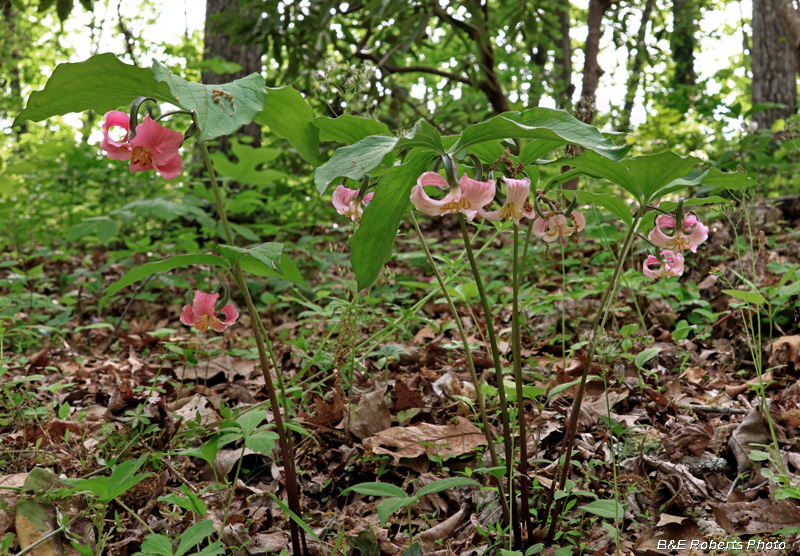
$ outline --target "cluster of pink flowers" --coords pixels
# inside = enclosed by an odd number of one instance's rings
[[[239,313],[232,303],[228,303],[217,312],[216,305],[219,298],[219,293],[209,294],[197,290],[194,296],[193,305],[184,305],[180,320],[183,324],[193,327],[201,331],[206,331],[209,327],[218,332],[222,332],[229,326],[234,325],[239,316]]]
[[[643,265],[643,273],[647,276],[654,279],[665,277],[682,276],[684,269],[684,258],[681,252],[688,249],[696,253],[697,247],[705,241],[708,237],[709,228],[699,221],[695,215],[689,215],[684,218],[679,230],[674,216],[664,214],[658,216],[655,220],[655,225],[648,237],[649,241],[657,247],[664,248],[660,254],[660,259],[655,255],[649,255]]]
[[[178,151],[184,140],[184,136],[180,133],[163,127],[146,115],[143,122],[136,127],[134,139],[129,140],[130,130],[130,120],[128,115],[119,111],[110,111],[105,114],[105,121],[103,127],[103,138],[100,144],[101,148],[106,151],[108,157],[114,160],[130,160],[130,172],[138,172],[154,169],[163,177],[168,180],[176,177],[183,171],[183,160]],[[109,130],[113,127],[119,127],[125,130],[125,135],[120,142],[110,136]]]

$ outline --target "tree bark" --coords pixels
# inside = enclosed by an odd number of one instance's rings
[[[775,8],[774,0],[753,0],[753,14],[752,27],[753,31],[751,56],[752,74],[752,101],[754,105],[767,102],[785,104],[787,108],[765,110],[755,113],[753,117],[760,129],[769,129],[776,120],[789,117],[797,111],[797,57],[790,44],[791,37],[787,37],[783,30],[782,20]]]
[[[244,77],[253,73],[262,73],[262,53],[260,44],[245,45],[232,43],[233,37],[226,32],[218,23],[219,15],[227,12],[240,11],[239,0],[206,0],[206,7],[203,60],[208,61],[217,57],[229,62],[235,62],[242,67],[237,73],[219,75],[209,69],[203,70],[201,78],[204,84],[219,84],[228,82]],[[261,128],[259,124],[252,123],[243,127],[239,134],[253,137],[253,146],[260,146],[261,140]],[[221,138],[220,143],[222,149],[227,151],[230,147],[227,138]]]
[[[584,49],[584,63],[581,96],[576,106],[575,113],[576,118],[588,124],[592,124],[595,108],[595,97],[600,77],[604,73],[598,62],[599,42],[602,35],[602,22],[604,16],[615,0],[590,0],[589,4],[587,21],[588,29],[587,37]],[[581,148],[574,145],[568,145],[565,152],[569,156],[576,156],[582,152]],[[569,190],[577,189],[578,178],[565,182],[563,188]]]
[[[645,41],[647,29],[653,8],[655,4],[655,0],[647,0],[643,11],[639,29],[638,28],[636,43],[636,52],[631,63],[625,99],[625,104],[620,119],[619,130],[626,132],[630,130],[630,126],[631,114],[636,96],[639,88],[641,71],[644,64],[646,52],[646,46]]]
[[[569,110],[572,106],[572,97],[576,88],[572,82],[572,53],[570,33],[570,24],[569,3],[564,3],[558,9],[558,16],[560,36],[556,42],[557,46],[557,62],[560,67],[560,72],[556,86],[556,102],[558,107]]]
[[[673,78],[673,87],[677,88],[681,86],[696,86],[696,73],[694,67],[694,54],[696,43],[696,23],[697,9],[696,0],[673,0],[673,30],[670,41],[673,60],[675,64],[675,74]]]
[[[792,0],[771,0],[772,7],[777,14],[788,42],[789,48],[794,52],[798,71],[800,71],[800,13],[794,6]]]

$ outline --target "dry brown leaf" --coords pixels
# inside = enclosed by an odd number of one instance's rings
[[[435,425],[424,423],[406,427],[393,427],[380,432],[364,441],[365,447],[375,453],[389,455],[398,464],[401,458],[414,458],[425,454],[429,456],[434,455],[444,458],[460,456],[486,444],[486,440],[482,431],[466,419],[461,419],[457,425]]]
[[[749,535],[764,533],[773,533],[777,530],[786,527],[800,527],[800,509],[788,500],[781,500],[773,503],[767,500],[751,502],[722,503],[713,505],[713,511],[716,522],[732,536]]]
[[[179,377],[188,380],[207,380],[219,374],[223,374],[228,382],[233,382],[237,377],[249,380],[252,376],[256,368],[256,362],[252,360],[248,360],[231,357],[230,355],[225,354],[205,362],[201,361],[195,368],[186,368],[184,372],[178,371]]]
[[[382,390],[368,393],[361,398],[353,416],[350,428],[351,432],[361,440],[391,427],[391,415],[384,391]]]
[[[219,420],[220,417],[206,397],[198,394],[196,394],[186,401],[182,400],[175,404],[181,407],[174,413],[185,421],[196,422],[197,415],[200,414],[200,425]]]
[[[698,423],[700,422],[679,427],[663,438],[663,444],[670,461],[678,461],[685,455],[691,454],[700,457],[712,441],[713,427],[707,423]]]
[[[757,408],[753,408],[745,417],[743,421],[732,434],[729,440],[728,445],[736,460],[739,473],[747,472],[752,467],[752,463],[748,456],[751,450],[754,449],[750,444],[755,445],[755,449],[760,449],[759,445],[769,444],[770,440],[769,434],[760,413]]]
[[[794,335],[792,336],[784,336],[776,340],[772,345],[772,354],[769,361],[770,367],[781,366],[788,366],[793,365],[796,371],[800,366],[800,335]],[[792,369],[783,369],[785,371]]]
[[[429,549],[436,547],[435,541],[452,536],[455,531],[462,521],[465,514],[465,506],[462,505],[461,509],[453,515],[444,521],[418,534],[416,539],[425,547]]]
[[[23,486],[28,473],[17,473],[0,477],[0,508],[0,537],[4,537],[7,531],[13,526],[15,519],[15,515],[14,511],[18,493],[14,488],[20,488]]]

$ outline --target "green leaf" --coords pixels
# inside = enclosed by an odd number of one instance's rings
[[[267,413],[266,409],[255,409],[242,414],[235,422],[243,429],[245,438],[251,435],[258,425],[262,423],[266,417]]]
[[[205,539],[209,537],[215,530],[213,522],[209,520],[196,523],[184,531],[180,536],[181,541],[174,556],[182,556]]]
[[[100,498],[101,502],[108,503],[151,475],[153,473],[147,473],[136,475],[136,473],[147,460],[147,453],[136,460],[128,460],[116,466],[108,480],[108,493],[106,499]]]
[[[556,190],[570,198],[572,194],[576,194],[580,204],[591,204],[600,206],[606,209],[629,226],[632,224],[632,219],[631,208],[618,196],[600,193],[593,193],[584,191]]]
[[[233,138],[230,142],[232,151],[238,162],[231,161],[225,153],[219,152],[212,153],[211,156],[215,171],[218,175],[230,178],[244,184],[263,186],[269,186],[277,180],[284,178],[287,174],[281,171],[272,169],[259,169],[260,165],[270,162],[281,155],[280,150],[263,147],[253,147],[242,143]]]
[[[402,137],[398,140],[395,147],[397,150],[414,147],[437,154],[444,154],[444,149],[439,132],[430,123],[420,119],[409,134]]]
[[[267,242],[256,247],[247,249],[235,246],[223,245],[218,245],[217,248],[231,267],[245,255],[252,257],[281,275],[281,259],[283,248],[283,243]]]
[[[351,259],[359,290],[366,287],[376,280],[384,264],[391,256],[398,227],[403,215],[410,204],[410,192],[418,177],[425,171],[435,158],[433,155],[422,153],[412,158],[404,164],[392,167],[381,178],[376,188],[375,196],[364,212],[359,228],[349,240],[351,251]]]
[[[323,544],[315,532],[295,513],[290,509],[286,503],[279,499],[273,494],[269,493],[278,506],[302,529],[314,540],[321,545]]]
[[[187,81],[173,74],[158,62],[154,60],[152,72],[156,80],[166,82],[173,99],[169,101],[195,113],[198,130],[197,140],[203,142],[235,132],[241,127],[254,121],[258,113],[262,110],[267,99],[267,94],[263,78],[255,73],[229,83],[212,85],[207,85]],[[220,102],[214,102],[215,91],[225,93],[218,96]]]
[[[652,359],[662,351],[662,348],[655,347],[644,350],[637,354],[634,360],[636,367],[641,370],[641,369],[644,364]]]
[[[15,126],[26,120],[37,122],[51,117],[74,112],[81,112],[91,109],[101,114],[124,105],[128,105],[139,96],[150,96],[161,102],[176,103],[174,98],[166,85],[157,81],[150,70],[136,67],[119,61],[113,54],[108,53],[94,56],[83,62],[59,64],[54,71],[41,91],[31,93],[26,107],[15,119],[13,125]]]
[[[323,195],[331,182],[339,177],[346,177],[357,180],[381,164],[385,156],[393,150],[398,140],[394,137],[378,136],[369,136],[351,145],[337,149],[329,161],[324,165],[315,170],[315,184],[318,192]]]
[[[381,526],[383,526],[389,516],[393,514],[396,511],[411,504],[415,501],[415,498],[406,497],[402,498],[386,498],[382,500],[375,506],[380,520]]]
[[[436,480],[421,488],[414,496],[418,499],[429,494],[441,492],[453,488],[461,486],[480,486],[480,483],[474,480],[464,477],[453,477],[449,478]]]
[[[181,489],[187,496],[183,496],[174,493],[159,497],[157,501],[162,501],[179,507],[191,512],[195,513],[201,517],[204,517],[207,511],[207,504],[195,494],[188,490],[184,484]]]
[[[319,141],[333,141],[348,144],[352,144],[371,135],[382,135],[391,136],[391,132],[387,125],[376,120],[345,114],[336,118],[322,117],[318,117],[314,119],[314,124],[319,130]]]
[[[762,295],[756,292],[727,289],[722,291],[722,293],[729,295],[737,299],[753,305],[760,306],[764,304],[766,300]]]
[[[290,86],[279,88],[267,88],[268,94],[263,110],[256,119],[257,123],[269,126],[271,131],[281,138],[288,140],[302,158],[314,165],[318,165],[319,151],[319,132],[314,123],[313,109],[306,103],[299,91]]]
[[[276,441],[278,437],[277,433],[270,431],[260,431],[245,439],[245,446],[257,453],[269,456],[272,452]]]
[[[141,545],[142,552],[147,556],[173,556],[172,547],[170,540],[162,534],[148,534],[145,538]]]
[[[225,554],[225,550],[221,541],[216,541],[203,549],[194,556],[220,556]]]
[[[178,268],[183,268],[199,264],[217,266],[228,268],[225,260],[215,255],[201,254],[189,254],[185,255],[177,255],[164,260],[145,264],[128,272],[119,280],[109,287],[104,297],[100,300],[101,307],[107,299],[123,288],[155,273],[166,272]]]
[[[616,500],[596,500],[588,504],[580,507],[581,510],[608,519],[615,519],[623,517],[625,510],[624,506],[620,505]]]
[[[342,494],[353,491],[364,495],[386,497],[406,497],[405,493],[401,488],[391,484],[375,482],[376,483],[363,483],[350,487],[342,492]]]
[[[596,152],[609,159],[618,160],[627,152],[628,146],[617,147],[600,133],[595,127],[582,122],[563,111],[544,108],[535,108],[522,113],[507,113],[494,117],[488,121],[470,126],[462,133],[460,138],[448,151],[456,154],[463,152],[471,146],[482,142],[499,140],[507,138],[523,138],[550,141],[545,147],[549,150],[563,144],[575,144]],[[526,156],[539,156],[545,152],[534,152],[531,147]]]
[[[783,286],[779,288],[778,292],[778,296],[784,298],[788,298],[796,295],[800,295],[800,280],[789,285]]]
[[[302,286],[306,285],[304,280],[299,270],[293,260],[283,253],[280,260],[280,266],[282,272],[276,272],[273,268],[254,258],[246,256],[239,261],[243,271],[257,276],[270,277],[275,276]]]

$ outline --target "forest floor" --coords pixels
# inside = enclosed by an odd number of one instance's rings
[[[143,290],[124,313],[131,292],[117,298],[104,322],[94,322],[97,298],[79,293],[68,320],[46,329],[30,319],[40,305],[79,288],[62,280],[86,270],[108,285],[127,270],[101,252],[29,259],[18,265],[23,274],[43,264],[36,280],[4,280],[0,292],[9,299],[32,300],[0,324],[0,451],[1,549],[13,554],[67,520],[74,539],[90,543],[89,554],[174,554],[168,544],[197,522],[211,522],[196,544],[178,546],[177,553],[218,554],[219,540],[230,555],[289,551],[288,517],[274,499],[286,500],[285,476],[276,450],[265,456],[234,438],[216,449],[211,441],[229,433],[245,407],[266,407],[265,383],[252,345],[247,315],[222,335],[196,334],[178,321],[190,274],[171,285]],[[800,424],[800,341],[796,292],[787,298],[777,295],[782,276],[800,260],[800,212],[797,199],[756,206],[752,225],[765,233],[756,264],[728,249],[735,243],[732,226],[721,221],[693,260],[693,268],[668,295],[648,295],[639,288],[623,288],[594,365],[581,411],[568,501],[558,540],[564,551],[536,546],[530,554],[615,554],[617,533],[623,555],[715,554],[702,543],[742,541],[744,554],[800,554],[800,485],[795,474],[800,465],[797,429]],[[426,496],[381,524],[376,508],[379,499],[343,490],[362,482],[390,482],[410,494],[437,478],[468,475],[486,484],[485,437],[476,425],[475,393],[448,306],[434,296],[408,321],[400,317],[431,288],[415,246],[401,235],[401,252],[389,266],[388,283],[403,283],[390,306],[367,295],[360,310],[329,304],[329,284],[340,281],[336,264],[305,272],[314,300],[284,289],[263,313],[293,413],[304,522],[321,542],[309,538],[311,552],[400,556],[409,546],[409,526],[425,554],[492,554],[508,547],[495,490],[461,487]],[[597,307],[596,283],[583,287],[584,296],[563,297],[558,250],[548,255],[555,272],[540,284],[551,311],[540,312],[532,300],[524,312],[523,367],[532,397],[526,406],[532,506],[541,519],[578,379],[583,371],[586,327]],[[474,359],[485,383],[492,425],[499,428],[492,363],[485,347],[479,303],[465,294],[459,316],[476,347]],[[754,266],[760,292],[770,292],[760,320],[721,291]],[[501,308],[508,282],[500,277],[501,259],[493,266],[499,293],[496,325],[503,350],[510,354],[510,309]],[[616,497],[627,509],[619,522],[583,509],[592,502]],[[61,534],[38,546],[31,554],[78,554]],[[589,273],[599,248],[589,240],[570,255]],[[438,246],[448,246],[456,230],[430,223],[427,231]],[[761,371],[771,423],[764,418],[757,371]],[[774,436],[783,451],[783,471],[770,451]],[[785,550],[767,550],[756,542],[783,541]],[[33,476],[50,493],[30,495]],[[395,319],[399,327],[384,339],[379,334]],[[49,528],[35,532],[33,513]],[[31,472],[50,468],[54,476]],[[112,336],[118,318],[125,324]]]

